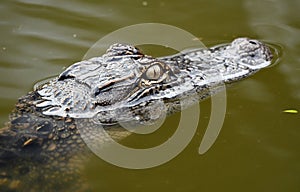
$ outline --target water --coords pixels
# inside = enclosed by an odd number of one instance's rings
[[[2,0],[0,7],[0,74],[0,121],[2,125],[8,120],[8,116],[18,98],[30,91],[37,81],[59,74],[64,68],[81,59],[89,48],[101,37],[122,27],[138,23],[153,22],[169,24],[186,30],[198,37],[207,45],[211,45],[231,41],[234,37],[246,36],[263,40],[281,47],[281,59],[278,64],[262,71],[248,79],[228,87],[227,92],[227,108],[224,125],[218,138],[210,150],[203,155],[198,155],[198,149],[209,119],[211,99],[201,103],[200,121],[197,132],[185,150],[169,162],[158,167],[142,170],[132,170],[116,167],[96,158],[87,169],[86,174],[96,191],[115,191],[119,190],[134,191],[275,191],[300,191],[300,114],[283,113],[286,108],[300,110],[300,50],[299,1],[294,0],[286,1],[237,1],[162,1],[88,1],[78,0],[71,3],[53,0],[49,1],[27,0],[12,1]],[[167,119],[167,123],[160,131],[150,135],[128,137],[123,141],[126,145],[144,148],[162,143],[172,134],[180,116],[177,114]],[[147,48],[147,54],[163,55],[169,51],[154,47]]]

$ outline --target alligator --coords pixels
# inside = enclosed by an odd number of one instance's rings
[[[124,44],[114,44],[110,46],[104,55],[75,63],[62,72],[59,76],[44,84],[38,86],[26,95],[20,98],[10,116],[9,122],[0,131],[0,191],[86,191],[90,190],[82,174],[83,165],[93,154],[81,137],[79,126],[85,128],[85,135],[92,135],[93,129],[100,125],[114,140],[119,140],[130,135],[130,131],[120,128],[120,122],[135,122],[132,124],[150,124],[158,120],[164,113],[169,114],[182,110],[182,103],[187,107],[194,103],[204,99],[219,91],[219,85],[239,81],[270,65],[273,57],[269,47],[260,41],[247,38],[236,38],[231,43],[218,45],[207,49],[203,48],[190,49],[170,56],[156,58],[142,53],[142,51],[136,47]],[[102,145],[106,145],[106,137],[99,140]]]

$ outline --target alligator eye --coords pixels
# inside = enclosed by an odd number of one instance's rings
[[[156,64],[157,65],[153,65],[149,67],[145,73],[147,79],[150,80],[155,80],[159,79],[163,72],[163,71],[160,65]]]

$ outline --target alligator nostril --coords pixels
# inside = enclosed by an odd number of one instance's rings
[[[252,40],[249,40],[249,44],[250,43],[254,45],[256,45],[258,43]]]

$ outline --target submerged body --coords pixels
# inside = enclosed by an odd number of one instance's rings
[[[20,99],[11,115],[6,127],[0,130],[0,191],[83,191],[88,189],[82,182],[81,168],[92,154],[80,136],[78,125],[86,128],[87,135],[95,126],[95,120],[102,125],[114,139],[122,139],[131,133],[127,131],[114,129],[119,122],[137,122],[142,124],[156,121],[165,113],[172,113],[181,109],[180,102],[184,102],[187,107],[195,102],[206,98],[212,94],[215,87],[223,83],[231,83],[245,78],[263,68],[271,64],[272,55],[268,47],[259,41],[245,38],[238,38],[229,44],[217,46],[207,49],[195,49],[183,52],[172,56],[156,58],[143,54],[140,50],[133,46],[118,44],[111,46],[103,56],[73,64],[53,80],[39,87]],[[105,144],[105,137],[98,142]]]

